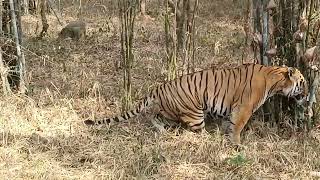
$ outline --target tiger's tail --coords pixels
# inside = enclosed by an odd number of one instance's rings
[[[130,111],[125,112],[121,115],[120,115],[110,118],[105,117],[105,118],[94,120],[85,120],[84,123],[89,126],[90,125],[94,125],[109,124],[115,122],[119,122],[127,120],[140,114],[144,108],[145,108],[153,104],[155,97],[155,96],[151,95],[154,93],[150,93],[150,95],[146,97],[139,103],[138,107],[133,110],[128,110]]]

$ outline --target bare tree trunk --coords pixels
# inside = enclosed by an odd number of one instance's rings
[[[147,16],[146,7],[146,0],[137,0],[139,1],[139,5],[140,9],[138,10],[140,10],[139,15],[140,16],[144,19],[143,20],[147,21],[150,20],[154,20],[154,18],[153,18],[148,15]]]
[[[25,57],[23,52],[21,48],[20,47],[21,51],[21,60],[18,55],[18,63],[19,68],[18,68],[20,72],[19,73],[20,75],[19,80],[20,78],[20,83],[19,88],[20,86],[20,92],[24,94],[27,90],[25,80],[26,68],[25,61]],[[16,21],[18,33],[19,46],[22,47],[23,45],[23,36],[21,20],[21,0],[16,0],[17,5],[15,6],[16,8]]]
[[[185,55],[187,46],[187,42],[186,38],[188,38],[186,34],[190,32],[186,32],[188,24],[189,23],[192,16],[191,12],[190,11],[190,7],[191,1],[189,0],[168,0],[168,6],[171,8],[175,15],[176,31],[176,38],[177,44],[176,42],[177,50],[177,57],[182,60],[182,73],[188,72],[188,63]]]
[[[317,122],[314,121],[320,121],[318,120],[314,120],[319,118],[314,117],[314,108],[313,104],[317,102],[316,95],[318,90],[319,84],[319,74],[320,72],[312,69],[308,69],[308,79],[310,84],[309,89],[309,96],[307,105],[306,110],[307,108],[307,118],[306,116],[307,122],[307,130],[309,131],[311,130],[313,125],[317,123]]]
[[[4,62],[2,58],[2,49],[0,46],[0,74],[2,82],[2,88],[4,95],[8,95],[12,93],[11,90],[10,85],[8,81],[8,68],[6,67],[5,66]]]
[[[245,49],[242,55],[242,63],[248,62],[247,61],[252,58],[250,58],[251,50],[255,51],[255,47],[250,40],[253,36],[253,29],[254,25],[251,20],[252,20],[253,16],[254,17],[252,13],[253,13],[254,8],[251,0],[247,0],[246,3],[247,3],[246,6],[245,23],[243,27],[246,35],[245,40]],[[254,61],[256,61],[255,57],[254,56]]]
[[[37,5],[35,1],[37,0],[28,0],[28,9],[29,13],[33,14],[37,13]]]
[[[195,70],[194,67],[195,69],[195,63],[196,49],[197,51],[196,44],[196,23],[195,19],[196,15],[198,12],[198,0],[195,0],[195,3],[193,9],[191,24],[192,27],[190,28],[191,32],[190,38],[192,42],[192,44],[191,48],[189,48],[192,53],[192,72],[196,71]]]
[[[22,39],[22,32],[21,17],[21,0],[15,0],[15,9],[17,24],[18,36],[20,45],[22,45],[23,44]]]
[[[146,0],[140,0],[140,12],[143,17],[147,16],[146,15]]]
[[[259,61],[264,65],[270,65],[269,59],[266,52],[269,50],[269,14],[267,9],[266,8],[269,1],[267,0],[262,0],[260,1],[259,12],[258,16],[262,15],[262,47],[260,46],[260,54],[262,59]],[[275,122],[275,120],[274,113],[275,115],[274,103],[271,103],[272,98],[266,101],[266,102],[263,106],[264,111],[267,112],[271,116],[267,116],[267,118],[265,120],[267,119],[268,121]],[[261,28],[261,24],[259,23],[257,29],[258,29],[260,25]],[[258,44],[260,45],[259,40],[258,39]],[[259,18],[256,19],[260,19],[260,16]]]
[[[310,0],[309,11],[308,16],[308,20],[307,31],[306,36],[305,47],[309,47],[308,46],[309,32],[311,28],[310,26],[311,26],[310,24],[313,12],[314,0]]]
[[[195,43],[196,39],[195,34],[196,36],[195,27],[195,15],[197,12],[198,0],[195,0],[194,5],[192,10],[191,7],[191,1],[189,0],[187,0],[186,3],[185,11],[187,19],[186,22],[186,30],[185,41],[183,42],[184,46],[183,52],[183,69],[186,70],[187,73],[194,72],[195,58],[195,50],[196,52]]]
[[[317,118],[313,117],[313,105],[316,101],[316,93],[319,82],[318,78],[320,72],[313,62],[318,62],[320,65],[319,56],[319,52],[314,51],[310,54],[312,48],[319,44],[318,32],[320,28],[320,24],[318,27],[316,24],[318,20],[317,15],[319,7],[319,0],[309,0],[305,1],[299,0],[290,1],[284,0],[279,0],[276,8],[277,12],[272,16],[276,25],[274,31],[270,26],[269,31],[269,44],[275,43],[280,50],[277,55],[281,61],[279,62],[272,62],[272,64],[279,63],[279,65],[298,66],[303,73],[306,79],[308,79],[309,85],[309,98],[308,103],[304,106],[296,105],[284,98],[280,102],[275,109],[278,109],[282,111],[275,111],[276,115],[284,113],[282,112],[290,113],[294,127],[294,131],[303,126],[305,127],[307,122],[307,129],[310,130],[312,125],[316,124]],[[282,119],[281,115],[275,119]],[[289,106],[291,110],[288,112]],[[306,117],[306,109],[308,114]]]
[[[63,25],[61,21],[60,22],[61,17],[59,17],[61,14],[59,10],[59,6],[58,8],[56,8],[54,2],[53,4],[51,0],[47,0],[48,6],[48,8],[51,8],[58,21],[61,26]],[[59,13],[59,14],[56,12],[57,10]]]
[[[10,34],[10,15],[9,8],[10,10],[9,5],[9,0],[6,0],[2,2],[4,12],[3,10],[2,15],[2,30],[5,35]]]
[[[119,14],[121,22],[121,52],[123,61],[124,69],[124,96],[122,99],[122,112],[129,110],[132,104],[131,89],[132,85],[131,84],[131,71],[134,58],[134,56],[132,50],[134,34],[134,25],[136,14],[136,10],[137,2],[136,0],[132,1],[128,0],[119,0]]]
[[[58,0],[58,11],[61,12],[61,0]]]
[[[47,5],[46,0],[41,0],[40,3],[40,11],[42,23],[42,31],[40,33],[39,37],[40,39],[44,37],[47,33],[47,31],[49,27],[49,25],[47,21],[46,14]]]
[[[24,14],[24,15],[28,15],[29,13],[29,0],[23,0]]]
[[[6,67],[2,57],[2,49],[0,45],[0,74],[2,82],[2,87],[4,95],[7,95],[12,93],[10,87],[10,85],[8,81],[8,68]],[[5,38],[3,37],[2,24],[2,15],[3,7],[3,3],[1,0],[0,5],[0,42],[1,42],[5,41],[1,38]]]
[[[252,46],[254,54],[254,58],[255,60],[258,64],[262,64],[262,38],[261,33],[262,35],[261,24],[261,10],[260,12],[262,2],[260,1],[262,0],[251,0],[249,1],[253,1],[252,3],[253,11],[252,9],[253,23],[252,21],[253,27],[253,34],[252,34],[254,41],[252,42]]]
[[[187,1],[189,0],[182,0],[182,5],[181,5],[177,3],[176,6],[176,12],[179,8],[180,13],[176,14],[176,20],[177,26],[176,30],[177,38],[177,46],[179,57],[181,57],[182,52],[185,48],[185,43],[184,43],[186,31],[185,33],[185,25],[186,13],[186,9]],[[179,7],[180,5],[180,9]]]
[[[19,87],[20,93],[25,94],[27,89],[26,90],[25,79],[25,62],[24,55],[21,49],[21,45],[19,41],[19,37],[17,25],[17,21],[15,12],[13,0],[9,0],[11,15],[11,23],[13,31],[13,33],[16,45],[17,54],[18,60],[19,78],[20,82]]]
[[[167,0],[166,3],[165,25],[165,36],[166,46],[167,66],[167,79],[168,81],[173,79],[176,78],[177,74],[177,39],[176,32],[175,30],[177,25],[175,20],[173,22],[172,28],[171,25],[169,15],[169,4],[170,6],[169,0]],[[174,15],[176,16],[178,14],[175,12],[176,10],[176,8],[174,8]],[[176,18],[176,17],[173,18],[177,19]]]
[[[302,60],[306,66],[306,75],[309,82],[309,92],[308,97],[309,97],[307,105],[307,113],[308,115],[306,119],[307,125],[307,130],[310,131],[313,125],[319,122],[319,117],[315,117],[313,112],[317,109],[312,105],[317,102],[316,98],[317,92],[319,85],[319,74],[320,56],[319,47],[320,39],[318,39],[318,36],[320,25],[320,19],[314,19],[313,16],[317,15],[318,12],[313,10],[319,10],[319,3],[317,3],[313,0],[310,0],[306,3],[305,12],[307,19],[307,24],[305,28],[305,24],[300,21],[299,30],[306,29],[304,41],[304,48],[303,50],[304,54]],[[310,54],[309,50],[314,48],[308,48],[311,47],[318,47]],[[315,33],[311,33],[314,31],[318,31]]]
[[[78,18],[81,19],[82,15],[82,0],[79,0],[78,14]]]
[[[2,23],[3,16],[3,12],[4,8],[3,10],[3,4],[2,0],[1,0],[0,5],[0,38],[2,38],[3,34],[3,28],[2,30],[3,26],[3,21]]]
[[[263,17],[263,32],[262,36],[263,48],[263,57],[262,64],[265,65],[269,65],[269,60],[267,56],[266,57],[266,53],[269,49],[269,40],[268,33],[269,27],[268,29],[269,23],[269,16],[268,12],[264,7],[266,7],[268,3],[268,0],[263,0]]]

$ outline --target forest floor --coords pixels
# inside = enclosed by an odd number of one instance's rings
[[[0,179],[310,179],[320,176],[320,130],[315,129],[306,134],[294,131],[291,126],[287,125],[288,129],[280,130],[268,123],[262,122],[255,116],[242,135],[242,144],[246,147],[239,152],[229,145],[225,137],[221,135],[219,128],[214,125],[207,127],[208,133],[194,133],[187,130],[176,129],[159,135],[150,122],[151,114],[142,115],[132,119],[125,123],[116,124],[110,127],[88,128],[83,123],[83,119],[116,115],[120,112],[123,77],[122,69],[116,69],[120,58],[119,20],[111,0],[105,9],[97,5],[94,12],[84,8],[84,18],[88,23],[88,36],[78,42],[69,40],[57,41],[57,34],[62,27],[53,15],[47,15],[50,26],[48,36],[41,40],[34,38],[41,32],[41,20],[39,16],[23,16],[23,29],[25,36],[28,86],[29,92],[28,97],[15,95],[0,98]],[[200,69],[214,65],[225,66],[242,63],[245,39],[242,24],[243,10],[240,3],[225,5],[226,1],[216,2],[204,1],[200,6],[200,12],[197,18],[198,35],[196,61],[196,67]],[[166,73],[163,10],[157,7],[159,1],[154,0],[148,12],[154,20],[145,21],[137,19],[136,24],[134,46],[135,61],[133,67],[133,99],[136,101],[144,96],[150,88],[164,81]],[[63,11],[64,22],[76,19],[76,7],[69,5]],[[283,124],[289,124],[289,119]]]

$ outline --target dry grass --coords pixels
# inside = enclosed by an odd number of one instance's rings
[[[110,128],[105,127],[90,129],[83,125],[83,118],[109,116],[119,113],[122,78],[122,70],[115,71],[115,63],[120,60],[117,18],[111,14],[84,11],[85,18],[89,23],[89,38],[75,43],[71,41],[56,42],[57,32],[61,28],[53,17],[49,16],[50,34],[46,39],[39,41],[33,40],[36,25],[40,18],[29,16],[24,18],[23,22],[27,38],[26,42],[29,86],[30,92],[29,97],[1,97],[0,106],[0,176],[4,179],[312,179],[320,170],[320,131],[315,129],[308,136],[297,133],[278,134],[276,128],[256,120],[243,135],[243,143],[247,148],[239,152],[230,147],[217,128],[208,127],[209,133],[196,134],[186,130],[173,130],[161,135],[157,134],[148,119],[152,118],[149,114],[140,116],[125,123],[115,125]],[[240,63],[244,39],[238,9],[233,11],[236,5],[228,6],[229,11],[222,11],[218,3],[214,5],[204,1],[200,8],[204,8],[199,17],[199,36],[197,66],[201,68],[215,64],[227,64]],[[137,21],[135,48],[135,62],[133,71],[134,99],[141,98],[149,88],[162,81],[165,73],[163,65],[164,55],[164,34],[161,14],[160,10],[151,9],[156,20],[148,23]],[[74,8],[65,8],[66,19],[74,19]],[[99,27],[107,29],[109,23],[110,31],[98,32]]]

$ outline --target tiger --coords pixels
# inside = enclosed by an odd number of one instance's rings
[[[203,130],[205,126],[204,120],[207,114],[213,117],[226,117],[229,131],[227,135],[232,143],[236,145],[240,145],[240,133],[254,112],[269,98],[276,94],[294,98],[298,104],[303,103],[306,98],[308,91],[307,83],[304,77],[298,69],[292,67],[272,66],[268,66],[257,64],[244,64],[233,68],[210,68],[181,76],[175,79],[162,84],[152,89],[149,93],[139,104],[135,109],[125,112],[121,115],[110,118],[105,118],[94,120],[87,119],[83,122],[87,125],[93,125],[108,124],[127,120],[141,113],[143,109],[149,106],[156,107],[155,114],[168,120],[184,124],[193,131]]]

